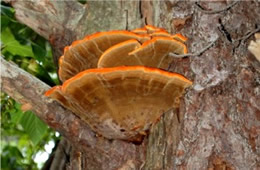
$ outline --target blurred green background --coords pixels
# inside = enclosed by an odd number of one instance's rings
[[[34,114],[29,111],[23,112],[21,109],[21,105],[15,101],[6,94],[1,91],[1,148],[0,152],[1,156],[1,170],[35,170],[41,168],[51,152],[53,148],[60,138],[59,134],[51,129]],[[1,56],[7,60],[16,63],[21,68],[25,70],[51,86],[58,84],[58,81],[55,67],[53,62],[51,48],[49,44],[45,39],[38,35],[31,29],[17,21],[14,16],[15,12],[13,8],[9,5],[1,2]]]

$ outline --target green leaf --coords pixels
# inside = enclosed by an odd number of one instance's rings
[[[51,86],[54,86],[55,84],[53,80],[51,78],[47,71],[39,64],[34,60],[31,60],[29,63],[29,64],[26,69],[26,70],[40,79],[46,83]]]
[[[1,14],[0,18],[1,16],[0,21],[1,19],[1,29],[5,29],[8,25],[10,23],[10,19],[6,16],[2,16]]]
[[[2,4],[1,3],[1,8],[0,12],[1,10],[1,15],[7,16],[11,18],[15,17],[14,16],[14,9],[12,7],[6,6]]]
[[[44,61],[44,57],[45,57],[47,52],[46,51],[46,50],[37,44],[32,44],[32,48],[34,53],[37,60],[43,62]]]
[[[17,158],[23,158],[23,156],[19,149],[20,148],[15,147],[17,146],[12,146],[8,145],[4,147],[3,150],[2,154],[4,155],[4,156],[9,154]]]
[[[78,2],[82,4],[86,4],[88,2],[85,0],[78,0]]]
[[[47,125],[39,119],[36,115],[31,112],[27,111],[29,112],[25,112],[23,116],[20,121],[20,122],[24,129],[26,131],[34,145],[38,144],[38,143],[42,138],[47,131]]]
[[[22,117],[23,116],[23,112],[21,110],[21,105],[20,104],[16,102],[14,105],[14,110],[13,108],[10,112],[11,117],[11,121],[12,123],[16,123],[19,122],[19,121]]]
[[[3,52],[6,51],[7,51],[14,55],[27,56],[35,57],[34,56],[31,46],[23,45],[18,42],[14,37],[12,33],[9,28],[5,28],[7,29],[2,30],[1,35],[1,42],[4,46]]]

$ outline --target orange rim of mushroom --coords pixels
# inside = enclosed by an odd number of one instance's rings
[[[154,31],[155,32],[160,31],[167,32],[165,29],[157,27],[150,25],[145,25],[144,28],[148,31]]]
[[[142,70],[146,72],[150,72],[157,73],[163,75],[167,77],[171,77],[171,78],[175,77],[179,79],[180,79],[188,84],[192,84],[193,83],[182,75],[181,74],[164,71],[160,69],[156,68],[152,68],[143,66],[119,66],[121,67],[104,68],[100,68],[90,69],[83,71],[79,73],[73,77],[67,80],[60,86],[56,86],[52,88],[45,93],[45,96],[48,96],[52,94],[55,90],[56,89],[58,89],[62,91],[65,91],[66,87],[72,82],[79,79],[86,74],[93,73],[108,73],[116,71],[129,71],[138,70]]]
[[[176,34],[171,36],[174,40],[176,37],[178,41],[179,38],[182,42],[186,42],[188,38],[179,33]]]
[[[53,87],[47,91],[46,91],[44,95],[46,96],[50,96],[57,88],[57,90],[61,90],[61,88],[62,86],[55,86]]]
[[[106,55],[107,54],[114,50],[114,49],[118,49],[116,48],[121,47],[130,43],[139,43],[141,47],[141,45],[140,42],[134,39],[130,39],[132,40],[127,40],[123,42],[117,44],[111,47],[104,52],[100,57],[98,61],[97,67]]]
[[[163,31],[158,31],[154,32],[150,34],[152,37],[156,36],[157,37],[161,36],[162,37],[171,37],[172,35],[167,32]]]
[[[158,39],[162,39],[169,40],[173,41],[177,43],[181,46],[182,46],[184,50],[183,49],[184,54],[187,53],[187,48],[183,42],[184,42],[188,39],[187,38],[180,34],[170,35],[172,34],[167,33],[164,29],[155,27],[150,25],[146,25],[145,27],[136,29],[134,30],[154,30],[156,31],[150,34],[151,35],[145,34],[138,34],[136,33],[123,30],[116,30],[105,32],[98,32],[87,36],[81,40],[74,41],[70,46],[66,46],[64,49],[64,53],[65,54],[68,49],[69,51],[69,48],[73,47],[79,44],[97,37],[102,36],[117,34],[124,34],[136,37],[136,41],[137,40],[140,42],[141,39],[143,42],[143,44],[138,48],[129,53],[130,54],[131,54],[140,50],[150,43],[152,43]],[[63,56],[60,57],[59,62],[58,62],[60,67],[58,73],[61,74],[62,66],[64,58],[64,55]],[[167,36],[160,36],[152,37],[152,34],[164,34]],[[117,47],[117,44],[111,47]]]
[[[144,27],[131,30],[131,32],[133,32],[139,34],[148,34],[149,31],[152,31],[152,33],[156,32],[160,32],[158,31],[163,32],[169,33],[165,30],[165,29],[157,27],[150,25],[145,25]]]
[[[119,33],[128,35],[135,36],[138,41],[142,41],[140,40],[147,38],[147,39],[151,39],[152,38],[148,35],[141,35],[127,31],[121,30],[122,31],[115,30],[111,30],[113,31],[103,32],[98,32],[90,35],[84,36],[86,37],[81,40],[77,40],[73,42],[70,46],[66,46],[64,49],[64,53],[66,53],[66,51],[75,46],[79,44],[80,43],[84,42],[97,37],[112,34],[119,34]],[[64,55],[59,58],[59,66],[61,66],[63,58],[64,58]]]
[[[157,31],[155,32],[154,32],[150,34],[149,35],[154,38],[155,37],[168,37],[172,38],[181,42],[186,42],[187,40],[187,38],[181,34],[179,33],[172,35],[167,32],[161,31]]]
[[[169,36],[173,38],[173,39],[177,38],[177,40],[182,40],[180,41],[184,42],[188,39],[186,37],[179,33],[171,36],[170,35],[166,30],[162,28],[155,27],[150,25],[146,25],[144,28],[140,28],[132,30],[133,31],[132,32],[122,30],[115,30],[104,32],[99,32],[89,35],[85,36],[83,39],[74,41],[72,43],[70,46],[65,46],[64,49],[64,53],[72,47],[75,46],[80,43],[87,41],[96,37],[111,34],[116,34],[121,33],[130,35],[138,37],[138,41],[143,38],[147,38],[150,39],[148,34],[140,34],[133,32],[134,31],[136,30],[137,31],[151,30],[155,30],[154,34],[158,33],[165,34],[169,34]],[[151,35],[152,36],[153,32]],[[148,41],[144,42],[145,43]],[[59,63],[61,63],[60,61]],[[61,60],[61,57],[60,58]]]
[[[147,35],[142,35],[127,31],[121,30],[113,30],[111,31],[103,32],[99,32],[89,35],[85,36],[82,40],[77,40],[73,42],[70,46],[66,46],[64,49],[64,53],[65,52],[70,48],[76,46],[78,44],[89,40],[100,36],[112,34],[120,34],[118,33],[126,34],[134,36],[136,36],[138,40],[143,38],[150,37]]]
[[[127,31],[121,30],[111,30],[113,31],[103,32],[99,32],[86,36],[81,40],[77,40],[73,42],[70,46],[66,46],[64,49],[64,54],[71,48],[79,44],[95,38],[98,37],[100,37],[108,35],[116,35],[120,34],[124,35],[128,35],[141,42],[147,41],[147,40],[151,39],[151,37],[147,35],[141,35]],[[60,68],[62,67],[62,64],[64,59],[64,55],[59,58],[59,64]],[[58,73],[61,74],[61,70],[62,69],[59,69]]]
[[[59,66],[58,71],[58,75],[61,75],[61,66],[63,61],[64,55],[62,55],[59,59],[58,64]]]
[[[147,34],[147,29],[145,28],[138,28],[130,31],[137,34]]]
[[[104,32],[97,32],[93,34],[85,36],[83,39],[74,41],[72,43],[70,46],[65,46],[64,49],[64,53],[70,48],[78,44],[94,38],[99,36],[118,33],[128,34],[134,36],[141,38],[144,38],[150,36],[147,33],[148,30],[151,30],[156,31],[151,34],[156,33],[168,34],[170,35],[165,29],[152,26],[153,25],[144,25],[146,26],[142,28],[138,28],[131,31],[131,32],[123,30],[115,30]],[[180,39],[184,42],[188,39],[184,36],[178,33],[178,34],[173,35],[170,37],[174,38],[176,37]],[[136,33],[139,31],[146,31],[146,33],[144,34],[140,34]]]
[[[99,32],[89,35],[88,35],[82,40],[87,40],[92,39],[99,36],[113,34],[117,34],[119,33],[126,34],[134,36],[141,38],[143,38],[147,36],[148,35],[141,35],[137,34],[124,30],[113,30],[111,31],[103,32]]]
[[[146,41],[137,49],[129,53],[129,55],[130,55],[137,52],[138,51],[143,49],[144,47],[149,45],[150,44],[155,42],[159,39],[169,40],[174,42],[178,44],[183,47],[183,52],[185,55],[188,51],[186,45],[179,41],[171,38],[169,37],[155,37],[151,39],[147,41]]]

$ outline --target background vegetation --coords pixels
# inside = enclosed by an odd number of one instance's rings
[[[42,163],[37,163],[37,157],[45,161],[41,154],[46,152],[46,150],[50,144],[54,145],[59,139],[59,135],[52,130],[34,114],[29,111],[23,111],[20,104],[16,102],[4,93],[1,93],[1,151],[1,169],[8,170],[39,169],[42,165]],[[56,68],[54,67],[50,45],[45,39],[38,35],[32,30],[24,25],[20,24],[14,17],[14,9],[1,1],[1,56],[7,60],[15,63],[28,72],[37,77],[49,85],[53,86],[58,83]]]

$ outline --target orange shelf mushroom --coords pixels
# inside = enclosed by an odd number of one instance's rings
[[[165,29],[157,27],[155,27],[151,25],[146,25],[142,28],[138,28],[130,31],[132,32],[143,35],[144,34],[151,34],[157,32],[163,32],[168,33]]]
[[[98,62],[97,67],[100,68],[110,67],[121,66],[128,65],[126,66],[133,65],[131,66],[138,65],[144,65],[139,59],[139,58],[132,55],[130,57],[129,53],[141,47],[141,43],[140,43],[136,40],[132,40],[134,39],[126,41],[125,41],[111,47],[102,54]]]
[[[68,80],[61,86],[57,86],[47,91],[45,95],[50,97],[58,101],[65,107],[72,111],[88,124],[95,131],[105,137],[111,139],[120,139],[130,141],[140,141],[142,137],[152,124],[156,122],[162,114],[172,108],[179,107],[179,99],[182,95],[185,89],[193,83],[181,75],[176,73],[165,72],[159,69],[140,66],[125,67],[121,67],[94,69],[90,69],[80,73]]]
[[[145,35],[143,34],[148,34],[148,32],[146,28],[138,28],[130,31],[137,34],[138,34]]]
[[[99,57],[110,47],[126,40],[135,39],[141,42],[144,42],[150,39],[150,37],[145,35],[139,35],[131,32],[125,31],[110,31],[97,33],[86,37],[82,40],[75,41],[71,46],[65,47],[64,54],[59,60],[59,77],[63,82],[80,72],[90,68],[96,68]]]
[[[165,30],[161,28],[154,27],[154,26],[147,25],[143,28],[136,29],[131,32],[127,31],[112,31],[96,33],[92,35],[86,37],[82,40],[78,40],[73,42],[71,46],[67,46],[64,50],[64,54],[59,60],[59,76],[62,82],[63,82],[72,77],[78,73],[87,69],[92,68],[100,67],[98,64],[100,58],[111,46],[112,48],[119,43],[129,40],[137,40],[140,44],[144,43],[144,44],[152,38],[160,38],[167,37],[176,40],[180,41],[182,46],[186,46],[182,42],[186,42],[186,38],[180,34],[171,35]],[[118,53],[126,53],[124,51]],[[177,53],[178,54],[184,54],[182,53]],[[134,63],[130,65],[135,65]],[[145,65],[144,63],[140,65]],[[147,66],[152,66],[151,64]],[[106,67],[108,66],[101,66]],[[105,57],[102,58],[105,59]]]
[[[128,66],[141,65],[150,67],[154,67],[163,69],[167,69],[171,62],[174,59],[167,54],[171,53],[182,54],[187,54],[187,49],[185,45],[179,41],[176,40],[169,37],[156,37],[147,41],[141,45],[136,41],[134,45],[132,40],[125,42],[121,43],[111,47],[101,56],[98,62],[98,68],[111,67],[121,66],[123,65]],[[129,46],[133,46],[131,49],[135,48],[135,50],[131,51],[130,48],[126,48]]]
[[[64,85],[54,87],[47,91],[45,95],[57,101],[72,111],[91,127],[95,132],[109,139],[119,139],[136,142],[140,142],[152,124],[156,123],[162,114],[170,109],[179,107],[179,98],[184,94],[184,89],[192,85],[192,82],[187,79],[182,75],[161,70],[166,69],[173,59],[167,55],[171,52],[178,54],[183,54],[187,53],[187,47],[183,43],[188,39],[180,34],[172,35],[162,28],[158,28],[150,25],[147,25],[141,28],[130,31],[112,31],[96,33],[81,40],[74,41],[70,46],[65,47],[64,54],[59,61],[59,76]]]
[[[157,27],[150,25],[145,25],[144,27],[147,31],[149,34],[156,32],[167,32],[165,29]]]
[[[131,32],[142,35],[148,35],[152,37],[170,37],[179,41],[184,42],[188,39],[187,38],[180,34],[179,33],[174,35],[169,34],[166,30],[162,28],[158,28],[150,25],[146,25],[145,27],[141,28],[136,28],[138,29],[131,30]]]
[[[188,39],[184,36],[178,33],[178,34],[173,35],[171,36],[172,38],[181,42],[186,42],[187,40]]]

